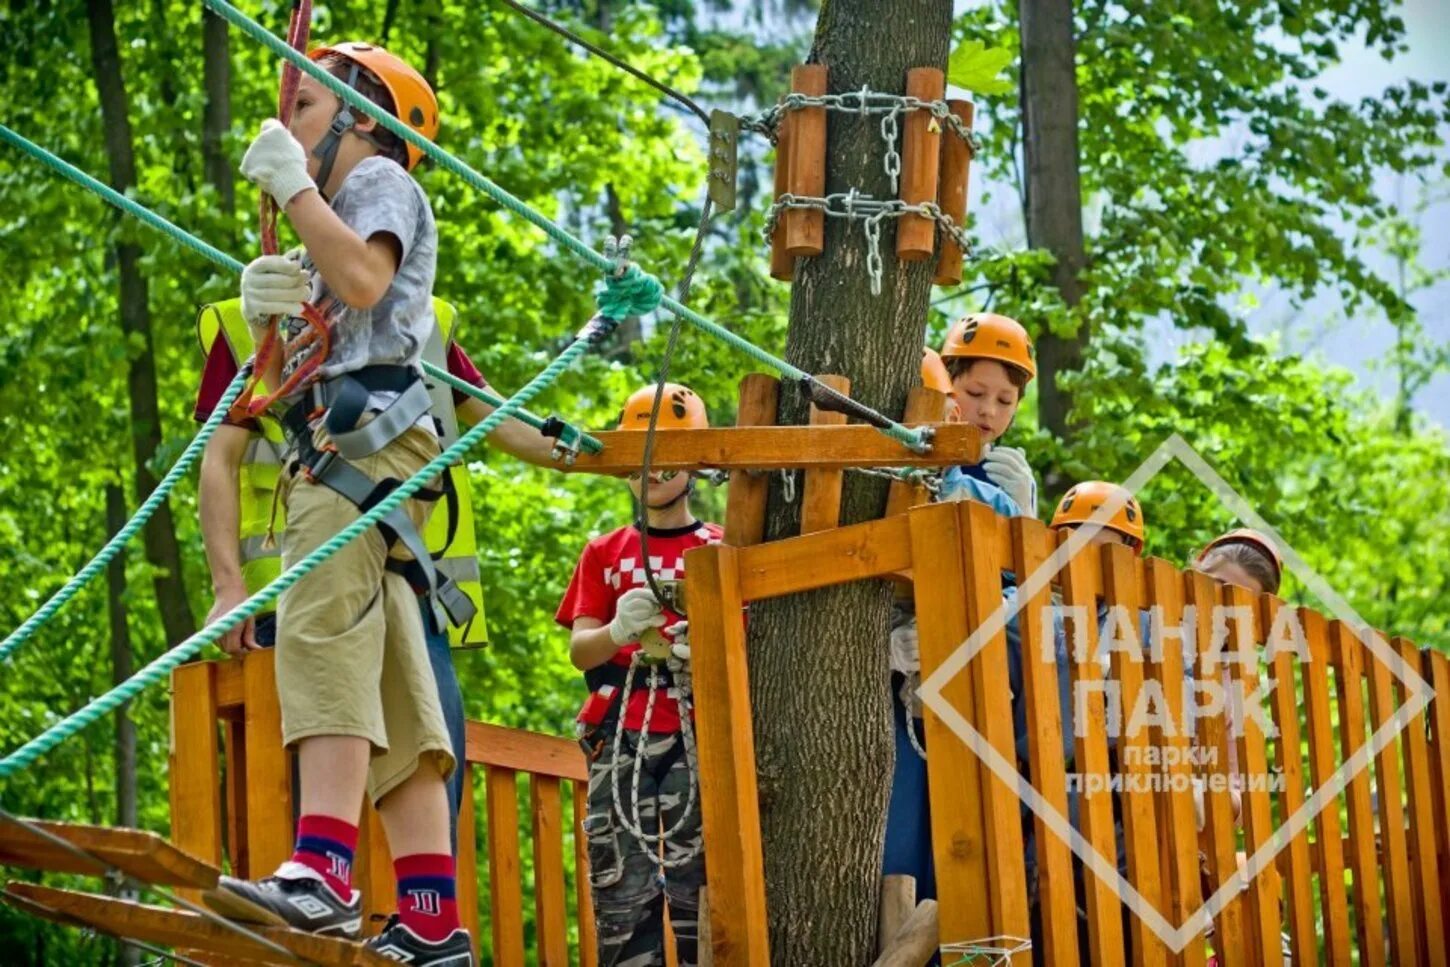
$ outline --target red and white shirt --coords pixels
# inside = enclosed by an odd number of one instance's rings
[[[586,545],[555,617],[559,624],[572,630],[575,620],[586,616],[607,625],[614,618],[619,597],[633,588],[647,587],[639,530],[631,525],[595,538]],[[657,580],[678,580],[684,578],[686,551],[698,547],[721,542],[722,530],[717,524],[697,522],[686,527],[669,529],[653,528],[649,530],[650,568]],[[650,733],[671,733],[680,730],[678,705],[672,696],[657,695],[649,725]],[[624,729],[640,730],[648,700],[648,689],[635,688],[621,719]],[[633,641],[618,649],[609,662],[628,669],[633,654],[641,647]],[[669,609],[665,609],[666,627],[683,618]]]

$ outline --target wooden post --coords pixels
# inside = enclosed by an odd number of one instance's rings
[[[825,160],[827,131],[826,109],[822,107],[810,107],[791,112],[796,115],[791,137],[788,189],[795,196],[824,197],[826,182]],[[817,256],[823,251],[825,212],[813,209],[789,209],[784,212],[785,228],[785,250],[791,256]],[[820,63],[796,66],[792,71],[792,92],[816,96],[827,94],[828,68]]]
[[[465,927],[470,931],[476,960],[481,956],[481,938],[479,932],[479,902],[476,810],[472,766],[467,760],[457,765],[463,771],[461,800],[458,813],[455,846],[459,911]]]
[[[914,386],[909,391],[903,422],[908,424],[941,422],[945,417],[948,398],[940,392],[921,386]],[[931,496],[924,487],[897,481],[890,485],[885,515],[889,516],[903,512],[912,506],[928,502]]]
[[[957,226],[965,227],[970,164],[972,157],[971,147],[948,128],[942,139],[942,157],[938,204]],[[943,232],[941,253],[933,282],[939,285],[957,285],[962,279],[963,251],[949,234]],[[975,106],[970,100],[948,100],[948,105],[953,114],[960,119],[969,131],[972,126]]]
[[[1330,782],[1338,763],[1331,716],[1329,684],[1330,672],[1330,643],[1325,619],[1315,611],[1299,607],[1298,616],[1304,630],[1310,656],[1309,666],[1304,675],[1305,704],[1309,745],[1311,782],[1315,788],[1323,788]],[[1335,967],[1348,967],[1351,962],[1351,939],[1349,935],[1349,916],[1344,873],[1344,848],[1339,818],[1339,798],[1335,797],[1315,818],[1316,863],[1319,873],[1321,919],[1324,929],[1323,945],[1327,962]]]
[[[572,783],[572,794],[574,821],[575,867],[579,948],[579,967],[598,967],[598,953],[589,869],[587,839],[582,826],[587,815],[588,786],[587,780],[579,780]],[[703,915],[701,925],[703,931]]]
[[[214,676],[215,666],[211,661],[180,666],[173,671],[171,682],[171,727],[169,769],[169,790],[171,814],[171,841],[186,852],[217,867],[222,866],[221,779],[219,770],[217,718],[218,710]],[[200,902],[200,890],[179,890],[180,894],[194,902]]]
[[[1426,711],[1422,711],[1408,723],[1403,734],[1405,745],[1405,767],[1408,789],[1409,825],[1415,880],[1413,885],[1417,931],[1422,941],[1421,959],[1432,967],[1445,967],[1447,961],[1446,938],[1440,915],[1442,901],[1436,859],[1434,796],[1426,732]],[[1420,671],[1420,655],[1413,642],[1401,637],[1394,640],[1396,651],[1409,668]],[[1396,678],[1397,699],[1402,703],[1408,699],[1408,689]]]
[[[916,880],[913,876],[899,874],[883,875],[879,910],[877,948],[878,954],[884,953],[893,943],[899,931],[916,909]]]
[[[805,534],[835,528],[839,523],[844,470],[807,470],[804,474],[800,534]],[[821,410],[811,403],[809,423],[813,426],[834,426],[847,424],[847,416],[842,413]],[[850,379],[839,375],[821,375],[816,378],[826,386],[846,396],[850,395]]]
[[[534,852],[534,893],[536,916],[535,922],[538,963],[541,967],[568,967],[568,933],[564,881],[562,830],[562,807],[559,779],[549,776],[531,775],[530,779],[532,828]]]
[[[242,658],[246,760],[244,766],[247,806],[247,830],[249,859],[252,875],[267,875],[291,855],[294,843],[292,772],[289,754],[282,747],[281,711],[275,681],[273,648],[250,653]]]
[[[1404,786],[1400,770],[1397,743],[1392,741],[1381,750],[1374,760],[1378,793],[1377,802],[1379,817],[1380,861],[1385,874],[1385,900],[1392,952],[1392,962],[1396,964],[1418,963],[1414,917],[1415,899],[1409,866],[1410,862],[1405,834],[1406,820],[1402,798]],[[1396,713],[1391,668],[1378,658],[1368,646],[1361,644],[1369,674],[1370,726],[1371,734],[1377,734],[1390,723]],[[1391,646],[1376,632],[1375,639],[1386,648]]]
[[[711,885],[710,938],[716,967],[752,967],[769,963],[763,851],[760,827],[754,743],[737,549],[723,544],[694,549],[686,554],[688,611],[692,622],[692,658],[699,771],[701,776],[700,799],[706,860]]]
[[[523,906],[520,876],[520,852],[518,828],[518,795],[515,770],[489,766],[486,770],[486,801],[493,959],[499,967],[521,967],[525,962],[523,927]]]
[[[935,200],[938,196],[938,180],[941,160],[942,122],[924,108],[908,112],[906,117],[903,140],[900,197],[905,203],[913,205]],[[922,215],[906,214],[899,219],[897,231],[897,257],[904,261],[920,261],[930,258],[935,250],[936,222]],[[946,91],[943,71],[930,67],[917,67],[907,71],[906,94],[924,101],[939,101]]]
[[[769,481],[766,473],[738,470],[731,472],[727,501],[724,532],[724,543],[739,547],[757,544],[763,540]],[[763,374],[751,373],[740,381],[737,426],[774,425],[776,418],[779,390],[779,379]]]
[[[1436,847],[1439,869],[1442,922],[1450,923],[1450,662],[1445,655],[1428,648],[1421,656],[1422,676],[1433,685],[1435,697],[1427,710],[1430,726],[1430,773]]]
[[[365,801],[360,816],[358,847],[356,853],[355,887],[363,892],[363,935],[371,935],[381,931],[382,919],[396,911],[396,881],[393,866],[393,859],[380,815]]]
[[[938,918],[939,909],[937,901],[929,899],[918,905],[903,925],[891,944],[874,963],[872,967],[923,967],[937,951],[940,943],[940,932]]]
[[[796,111],[784,111],[778,127],[774,179],[774,200],[778,200],[789,188],[791,148]],[[776,224],[771,237],[771,251],[770,274],[776,280],[789,282],[793,279],[795,260],[786,250],[785,229],[787,209],[778,214]]]

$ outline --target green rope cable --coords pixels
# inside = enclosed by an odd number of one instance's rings
[[[601,271],[609,272],[616,267],[613,262],[494,182],[390,115],[376,110],[376,105],[224,0],[202,0],[206,6],[278,56],[293,64],[346,103],[372,117],[384,128],[425,153],[442,167],[484,193],[508,210],[530,222],[563,247]],[[700,329],[713,335],[762,364],[793,380],[808,379],[808,374],[666,295],[659,305]],[[919,452],[929,449],[929,433],[887,420],[880,430],[888,436]]]
[[[228,386],[209,417],[175,463],[135,513],[98,553],[40,608],[0,643],[0,663],[4,663],[92,579],[101,572],[146,524],[167,499],[174,486],[185,476],[219,426],[250,375],[250,366],[242,368]]]
[[[572,343],[541,372],[494,411],[367,512],[221,618],[163,654],[121,684],[56,723],[0,761],[0,780],[33,765],[42,755],[128,701],[245,620],[274,602],[279,596],[348,543],[371,528],[423,486],[458,461],[478,442],[545,388],[554,382],[579,356],[611,331],[616,321],[597,315]]]
[[[424,361],[421,366],[429,376],[436,378],[457,391],[495,407],[501,405],[505,399],[487,389],[476,386],[454,375],[446,370]],[[580,448],[588,453],[600,453],[604,448],[602,442],[595,437],[579,429]],[[515,411],[514,418],[536,430],[543,430],[546,421],[526,410]],[[567,423],[563,426],[572,429],[572,425]]]

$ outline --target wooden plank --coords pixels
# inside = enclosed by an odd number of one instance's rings
[[[1305,777],[1299,703],[1295,686],[1296,668],[1306,674],[1322,673],[1323,667],[1301,662],[1295,652],[1308,647],[1301,639],[1295,642],[1270,642],[1272,675],[1276,684],[1273,695],[1272,716],[1278,735],[1276,742],[1276,764],[1283,781],[1280,817],[1286,823],[1305,803]],[[1309,841],[1309,828],[1306,824],[1280,855],[1287,884],[1283,891],[1288,932],[1295,956],[1305,962],[1318,963],[1317,938],[1312,890],[1313,867]],[[1268,629],[1302,630],[1302,624],[1280,599],[1270,594],[1261,597],[1261,625]]]
[[[355,943],[278,927],[249,924],[245,929],[288,950],[295,958],[289,961],[282,954],[245,936],[241,932],[193,913],[92,894],[11,881],[4,890],[7,895],[16,896],[75,920],[84,922],[108,934],[131,938],[158,946],[197,949],[254,962],[273,963],[309,963],[341,967],[381,967],[392,962]]]
[[[1241,814],[1246,856],[1253,857],[1270,842],[1274,833],[1272,805],[1267,784],[1269,777],[1264,729],[1257,718],[1245,710],[1242,721],[1236,723],[1237,756],[1243,780]],[[1269,862],[1249,881],[1246,896],[1246,938],[1255,962],[1270,967],[1282,962],[1280,910],[1277,869]],[[1247,657],[1231,665],[1233,680],[1245,706],[1254,699],[1259,687],[1259,644],[1265,637],[1259,613],[1258,596],[1241,587],[1227,586],[1222,589],[1221,603],[1233,614],[1244,614],[1248,620],[1229,621],[1230,648]]]
[[[1097,557],[1086,548],[1068,558],[1059,575],[1062,581],[1065,624],[1070,651],[1074,697],[1074,759],[1079,777],[1105,779],[1111,775],[1106,736],[1106,715],[1102,692],[1096,687],[1102,680],[1097,658],[1098,642],[1097,598],[1100,587],[1100,570]],[[1088,962],[1098,965],[1123,965],[1125,952],[1120,901],[1114,884],[1089,868],[1083,870],[1089,931]],[[1118,859],[1111,792],[1105,789],[1089,789],[1080,791],[1079,816],[1082,835],[1097,854],[1115,871]],[[1065,530],[1056,534],[1059,549],[1066,544],[1072,532]],[[1074,615],[1086,617],[1079,623]]]
[[[907,423],[941,423],[946,416],[947,397],[940,392],[921,386],[914,386],[909,391],[903,419]],[[924,486],[908,484],[902,481],[895,481],[890,485],[885,517],[903,513],[912,506],[928,503],[932,497]]]
[[[656,431],[651,464],[657,470],[746,469],[843,469],[847,467],[914,466],[934,467],[977,462],[981,453],[979,429],[969,424],[923,424],[934,429],[931,451],[919,454],[872,427],[858,424],[830,427],[791,426],[725,427],[706,429],[663,429]],[[598,431],[593,434],[605,445],[602,453],[577,455],[575,471],[617,475],[632,473],[642,464],[644,435],[636,431]]]
[[[1235,820],[1229,785],[1229,730],[1225,711],[1220,703],[1210,701],[1210,706],[1221,706],[1211,715],[1200,708],[1195,714],[1196,740],[1211,759],[1199,773],[1205,784],[1205,839],[1209,864],[1210,883],[1207,888],[1210,899],[1226,886],[1232,891],[1215,920],[1215,949],[1237,959],[1245,949],[1245,901],[1240,891]],[[1196,657],[1203,682],[1222,683],[1224,666],[1215,659],[1215,607],[1218,601],[1218,585],[1206,575],[1195,571],[1184,574],[1186,603],[1193,607],[1196,620]]]
[[[246,832],[246,791],[243,765],[246,759],[245,728],[240,715],[223,717],[221,721],[225,775],[226,853],[229,858],[233,874],[244,878],[251,877],[248,843]]]
[[[1140,559],[1124,544],[1111,544],[1101,547],[1101,570],[1111,638],[1116,638],[1110,653],[1111,674],[1118,684],[1121,715],[1117,752],[1125,790],[1120,797],[1128,878],[1148,906],[1160,913],[1166,909],[1155,819],[1155,799],[1151,786],[1151,767],[1146,764],[1150,735],[1145,727],[1133,727],[1132,717],[1144,695],[1144,660],[1139,614],[1145,599]],[[1129,927],[1135,964],[1160,965],[1167,963],[1167,949],[1142,916],[1130,915]]]
[[[587,781],[587,767],[577,742],[564,738],[469,720],[466,724],[466,756],[469,763],[562,779]]]
[[[693,549],[686,554],[688,611],[692,624],[692,667],[695,696],[697,750],[700,775],[710,777],[699,785],[706,861],[711,886],[710,933],[712,956],[717,967],[743,967],[770,963],[753,729],[751,720],[740,560],[747,550],[718,545]]]
[[[1414,931],[1420,939],[1420,959],[1433,967],[1445,967],[1448,959],[1444,922],[1441,918],[1442,900],[1436,858],[1433,782],[1430,766],[1426,727],[1426,712],[1422,710],[1407,725],[1403,734],[1409,820],[1410,856],[1413,866]],[[1397,653],[1409,668],[1419,672],[1421,665],[1420,653],[1412,641],[1398,636],[1393,643]],[[1396,676],[1396,696],[1399,703],[1407,701],[1408,691]]]
[[[900,199],[911,206],[937,200],[941,160],[942,123],[926,111],[907,111],[901,152]],[[904,214],[897,224],[897,258],[902,261],[923,261],[935,254],[936,220],[922,215]],[[924,101],[940,101],[945,93],[945,75],[939,68],[918,67],[907,69],[906,91],[908,95]]]
[[[364,935],[370,935],[380,932],[387,916],[397,911],[396,898],[396,879],[385,827],[379,814],[370,804],[364,803],[359,816],[359,842],[355,853],[356,865],[353,885],[362,892]]]
[[[1312,783],[1316,790],[1325,789],[1338,767],[1329,696],[1330,646],[1327,622],[1318,612],[1302,607],[1296,611],[1304,631],[1311,660],[1303,675],[1304,696]],[[1344,870],[1344,847],[1339,819],[1339,800],[1336,796],[1315,816],[1315,863],[1319,873],[1320,917],[1326,962],[1334,967],[1349,967],[1352,941],[1349,935],[1349,917]]]
[[[477,838],[477,822],[473,767],[466,761],[458,766],[463,769],[462,794],[458,816],[455,848],[459,910],[464,926],[469,930],[473,943],[476,961],[481,957],[481,937],[479,931],[479,880]]]
[[[842,527],[821,533],[761,544],[739,550],[740,588],[745,600],[754,601],[902,571],[912,566],[909,539],[909,526],[903,514],[893,517]]]
[[[223,857],[221,786],[214,662],[201,662],[181,666],[172,672],[170,711],[169,792],[172,840],[177,847],[215,868],[220,868]],[[200,889],[186,889],[181,894],[193,902],[201,902]]]
[[[723,542],[738,547],[757,544],[763,541],[769,482],[769,475],[743,470],[731,471],[727,497]],[[739,385],[739,402],[736,426],[752,426],[773,425],[777,418],[779,379],[765,374],[754,373],[744,376]]]
[[[1398,965],[1418,964],[1414,909],[1406,834],[1406,821],[1403,799],[1404,786],[1401,780],[1398,743],[1391,740],[1375,758],[1381,860],[1385,875],[1386,909],[1392,952],[1392,962]],[[1369,672],[1370,712],[1371,734],[1377,734],[1391,722],[1396,712],[1391,668],[1361,641],[1364,664]],[[1377,642],[1387,648],[1391,646],[1375,632]]]
[[[218,706],[220,714],[241,719],[241,710],[245,703],[244,662],[241,658],[230,658],[213,661]]]
[[[1422,674],[1434,689],[1435,697],[1428,709],[1430,728],[1430,768],[1431,772],[1437,864],[1439,876],[1443,923],[1450,923],[1450,661],[1444,654],[1427,650],[1422,657]]]
[[[802,535],[834,528],[839,525],[844,470],[806,470],[802,498],[802,513],[800,531]],[[809,424],[814,427],[843,426],[847,424],[847,414],[820,410],[813,402],[810,406]],[[816,377],[820,382],[846,396],[850,396],[850,380],[844,376],[827,374]]]
[[[526,963],[523,930],[523,903],[520,876],[520,853],[518,823],[518,794],[515,770],[490,766],[485,768],[488,853],[493,957],[498,967],[514,967]]]
[[[244,723],[246,759],[242,766],[247,798],[247,831],[249,858],[252,871],[269,873],[291,856],[294,844],[293,794],[290,756],[283,750],[281,715],[274,674],[274,648],[250,653],[241,659],[244,691]]]
[[[572,794],[574,822],[573,829],[577,902],[577,915],[579,943],[578,960],[581,967],[598,967],[598,954],[588,857],[587,839],[583,830],[583,824],[587,815],[588,785],[587,781],[573,781]],[[706,929],[707,923],[702,909],[701,927]]]
[[[155,833],[139,830],[27,819],[40,833],[16,822],[0,821],[0,865],[49,871],[104,876],[107,863],[143,883],[189,888],[195,892],[214,887],[219,872],[216,867],[173,845]],[[96,861],[81,857],[43,835],[56,837],[95,857]]]
[[[1028,728],[1028,763],[1033,784],[1050,808],[1067,820],[1070,814],[1066,789],[1066,770],[1062,752],[1064,729],[1072,729],[1071,721],[1063,722],[1059,700],[1054,628],[1050,621],[1044,622],[1044,613],[1051,605],[1050,590],[1046,587],[1024,602],[1017,619],[1021,637],[1025,717]],[[1038,901],[1043,927],[1041,942],[1042,964],[1070,967],[1079,963],[1076,908],[1073,885],[1072,856],[1068,845],[1040,816],[1033,815],[1038,873]],[[1031,517],[1014,518],[1010,523],[1011,569],[1022,580],[1039,571],[1055,548],[1055,539],[1045,525]]]
[[[983,765],[978,769],[985,808],[984,815],[993,934],[1024,937],[1030,936],[1026,893],[1020,798],[1013,782],[1007,782]],[[989,507],[971,500],[948,505],[958,510],[961,523],[963,563],[966,573],[966,603],[970,629],[976,630],[1003,606],[1001,570],[1011,552],[998,541],[997,516]],[[970,720],[994,751],[1015,769],[1017,763],[1005,629],[996,630],[965,670],[973,689],[975,719]]]
[[[1381,965],[1385,963],[1385,941],[1381,914],[1377,856],[1368,769],[1358,771],[1348,784],[1348,817],[1351,846],[1350,863],[1353,874],[1353,896],[1361,964]],[[1343,758],[1347,761],[1366,744],[1364,703],[1362,694],[1363,670],[1362,648],[1352,630],[1338,620],[1330,623],[1331,661],[1335,670]]]
[[[952,728],[928,705],[923,716],[926,744],[932,842],[939,901],[940,930],[942,938],[978,938],[992,935],[980,762]],[[961,518],[955,504],[917,506],[898,519],[910,525],[910,559],[916,573],[930,574],[933,580],[914,583],[922,679],[927,680],[958,648],[970,632],[966,605],[967,579]],[[975,721],[975,704],[971,679],[965,672],[952,677],[941,690],[942,699],[968,722]]]
[[[1162,688],[1172,729],[1154,728],[1153,740],[1169,759],[1162,772],[1167,782],[1158,799],[1158,837],[1163,856],[1162,871],[1167,917],[1171,924],[1182,925],[1201,908],[1202,899],[1196,818],[1190,779],[1193,769],[1191,760],[1192,734],[1183,726],[1188,720],[1184,714],[1193,693],[1184,690],[1198,665],[1190,659],[1185,669],[1185,647],[1193,648],[1193,629],[1184,629],[1184,599],[1182,578],[1176,568],[1161,559],[1148,559],[1144,564],[1145,603],[1156,617],[1152,627],[1159,639],[1149,642],[1159,659],[1151,664],[1153,676]],[[1204,967],[1206,955],[1203,943],[1190,943],[1171,960],[1187,967]]]
[[[534,892],[536,919],[537,956],[540,967],[568,967],[568,932],[563,855],[563,831],[560,780],[552,777],[533,775],[530,779],[532,831],[534,852]]]
[[[798,196],[820,197],[824,195],[826,184],[826,153],[828,119],[824,105],[788,112],[793,115],[787,184],[788,190]],[[805,208],[787,208],[783,214],[786,253],[793,256],[817,256],[823,251],[825,211]],[[815,96],[826,95],[828,83],[828,67],[823,64],[805,64],[792,67],[791,84],[793,92]]]

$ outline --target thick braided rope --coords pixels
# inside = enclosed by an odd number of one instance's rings
[[[510,211],[534,225],[563,247],[601,271],[610,271],[615,267],[610,260],[500,186],[391,115],[376,111],[376,105],[297,51],[225,0],[203,0],[205,5],[277,56],[293,64],[346,103],[376,118],[378,124],[423,152],[444,169],[454,174]],[[729,344],[761,364],[797,381],[809,376],[804,372],[666,295],[659,304],[666,310]],[[920,430],[910,429],[894,421],[887,421],[881,432],[914,449],[921,450],[928,446],[928,436]]]
[[[348,543],[365,532],[463,456],[517,410],[553,382],[591,346],[614,328],[616,321],[597,315],[572,343],[542,371],[492,413],[359,518],[227,614],[152,661],[132,677],[55,724],[0,761],[0,780],[33,765],[42,755],[128,701],[153,684],[165,679],[173,669],[269,604]]]
[[[87,583],[99,573],[148,521],[201,452],[244,385],[247,373],[240,373],[227,388],[218,407],[161,482],[126,525],[81,572],[76,575],[39,610],[0,643],[0,662],[6,661],[50,619]],[[0,140],[22,151],[64,177],[102,197],[106,201],[224,269],[240,274],[244,264],[115,190],[0,123]],[[503,398],[459,379],[424,360],[423,371],[468,395],[497,407],[504,402]],[[514,417],[536,429],[541,429],[545,421],[521,408]],[[581,446],[592,454],[603,449],[597,438],[581,433]]]
[[[116,556],[141,530],[167,499],[171,491],[186,475],[213,435],[243,387],[250,374],[250,366],[242,368],[226,389],[214,410],[178,459],[137,511],[100,551],[37,611],[0,643],[0,663],[5,662],[90,581],[105,569]]]

